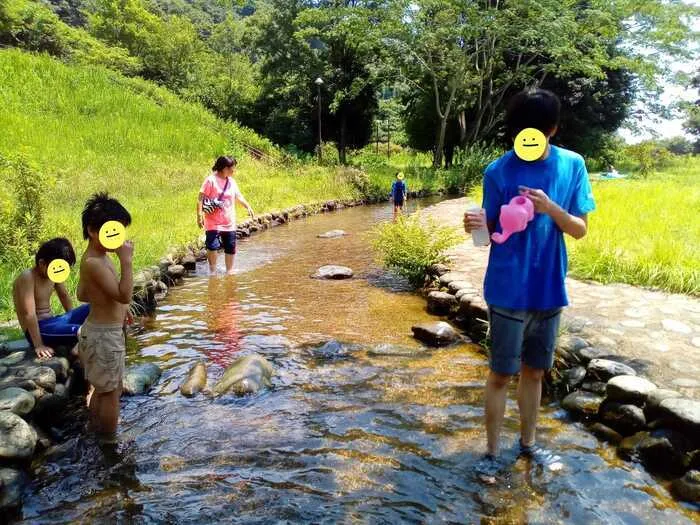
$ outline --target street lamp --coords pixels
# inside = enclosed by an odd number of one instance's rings
[[[323,162],[322,161],[322,143],[321,120],[321,86],[323,82],[322,78],[318,77],[314,82],[317,86],[318,110],[318,134],[319,154],[318,152],[319,159],[319,163]]]

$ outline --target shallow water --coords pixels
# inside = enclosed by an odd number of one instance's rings
[[[25,496],[24,516],[26,523],[336,523],[448,522],[453,523],[691,523],[699,517],[692,507],[673,502],[665,488],[637,465],[618,461],[613,447],[600,443],[555,405],[544,407],[538,439],[562,457],[563,472],[542,472],[514,456],[518,424],[515,404],[510,401],[504,434],[505,454],[511,465],[503,485],[485,488],[473,479],[472,466],[484,448],[482,389],[488,363],[476,347],[465,344],[438,350],[425,349],[410,337],[412,323],[435,319],[425,313],[425,301],[375,265],[364,234],[374,223],[391,217],[389,206],[374,206],[311,217],[240,242],[236,276],[208,278],[201,272],[174,290],[133,342],[128,362],[156,361],[164,370],[163,377],[150,395],[122,399],[121,445],[105,454],[87,439],[73,438],[35,466],[36,475]],[[234,358],[252,351],[265,355],[278,370],[271,391],[243,398],[183,398],[177,391],[192,364],[200,358],[208,362],[210,387]],[[331,263],[352,266],[357,276],[348,282],[323,282],[308,278],[321,265]],[[339,227],[352,234],[342,239],[317,239],[315,235]],[[327,354],[316,349],[330,339],[344,343],[343,352]]]

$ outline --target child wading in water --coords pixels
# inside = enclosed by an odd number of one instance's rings
[[[397,218],[402,212],[405,203],[407,199],[407,188],[404,179],[404,175],[401,171],[396,174],[396,180],[392,183],[391,196],[394,204],[393,217],[394,222],[396,222]]]
[[[90,314],[80,329],[78,346],[79,356],[85,370],[85,375],[91,386],[87,399],[90,415],[90,425],[102,440],[113,441],[117,430],[119,415],[119,406],[125,363],[126,340],[124,328],[133,291],[133,273],[132,266],[133,244],[128,240],[115,249],[106,248],[100,238],[100,229],[109,221],[116,221],[126,228],[131,222],[131,215],[118,201],[101,192],[88,199],[82,214],[83,235],[88,241],[88,247],[82,258],[80,268],[80,278],[77,295],[80,300],[90,303]],[[114,252],[120,260],[120,278],[107,252]]]
[[[595,206],[584,160],[579,154],[550,144],[549,140],[557,131],[560,112],[560,100],[550,91],[537,89],[518,93],[510,103],[505,117],[509,138],[514,139],[523,129],[532,128],[540,131],[542,155],[531,161],[523,160],[512,150],[490,164],[485,171],[483,185],[483,207],[489,232],[501,231],[498,225],[500,208],[516,196],[525,195],[533,202],[536,214],[525,230],[512,236],[503,244],[491,244],[483,294],[489,307],[491,346],[489,358],[490,371],[486,386],[486,409],[487,455],[476,468],[482,480],[493,484],[500,467],[497,459],[508,386],[512,376],[519,373],[518,402],[520,413],[519,453],[555,470],[560,464],[557,457],[536,445],[535,434],[544,372],[551,368],[562,308],[568,304],[565,286],[567,259],[564,233],[580,240],[587,232],[587,215]],[[464,222],[466,232],[484,227],[484,216],[479,212],[466,212]],[[539,141],[531,138],[525,144],[530,152],[530,144]],[[516,152],[522,144],[515,143]]]

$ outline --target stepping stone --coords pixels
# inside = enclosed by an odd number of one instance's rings
[[[635,376],[637,375],[634,369],[622,363],[605,359],[592,359],[588,365],[588,372],[591,376],[603,381],[607,381],[613,377],[623,375]]]
[[[623,436],[616,431],[605,425],[598,422],[588,427],[589,432],[590,431],[600,439],[614,444],[619,444],[623,440]]]
[[[686,435],[695,437],[696,441],[700,442],[700,401],[681,398],[667,398],[662,401],[659,406],[659,416],[673,427],[685,433]]]
[[[700,381],[694,379],[688,378],[678,378],[672,381],[672,383],[675,386],[683,388],[695,388],[700,387]]]
[[[0,468],[0,510],[9,511],[21,507],[21,501],[24,476],[21,471],[9,468]]]
[[[318,235],[317,237],[319,238],[326,239],[330,239],[343,237],[349,235],[343,230],[332,230]]]
[[[134,366],[128,369],[124,375],[123,384],[123,391],[125,395],[138,395],[145,394],[157,381],[160,377],[162,373],[160,367],[152,363],[148,363],[140,365]]]
[[[671,319],[663,319],[662,322],[662,326],[664,330],[682,334],[690,334],[692,331],[690,327],[683,323],[679,321]]]
[[[35,404],[34,396],[25,390],[17,387],[11,387],[1,390],[0,391],[0,410],[7,410],[12,412],[17,415],[22,416],[26,415],[31,412]]]
[[[583,381],[586,375],[587,371],[585,367],[577,366],[567,370],[563,374],[565,383],[568,387],[573,389],[578,387]]]
[[[459,335],[451,325],[445,322],[442,321],[433,323],[425,323],[413,326],[412,331],[415,338],[430,346],[442,346],[450,344],[460,339]]]
[[[646,400],[648,395],[657,388],[655,384],[641,377],[626,375],[621,375],[612,378],[607,384],[607,397],[614,401],[625,402],[635,404],[643,404]]]
[[[353,270],[347,267],[334,265],[326,265],[319,268],[312,278],[316,279],[335,280],[348,279],[353,277]]]
[[[604,399],[603,397],[593,393],[584,391],[575,391],[564,398],[561,405],[567,410],[580,415],[593,416],[597,414],[600,406]]]
[[[619,432],[623,435],[627,436],[642,430],[646,427],[646,419],[641,408],[630,404],[624,404],[607,401],[600,406],[599,414],[603,423]]]
[[[681,393],[671,390],[657,388],[649,393],[647,397],[644,409],[647,420],[651,421],[656,419],[659,415],[659,407],[662,401],[666,399],[683,397]]]
[[[457,281],[452,281],[448,284],[448,288],[451,293],[455,294],[462,289],[466,289],[471,291],[475,291],[472,283],[467,281],[455,280]]]
[[[427,309],[429,313],[436,315],[446,315],[450,313],[452,309],[458,307],[458,302],[455,296],[444,292],[434,291],[429,293],[427,300]]]
[[[36,432],[22,418],[11,412],[7,411],[0,411],[0,459],[11,461],[21,460],[29,458],[33,453],[36,446],[37,438]]]
[[[441,286],[448,286],[451,282],[456,281],[466,281],[469,277],[466,273],[458,272],[449,272],[442,275],[439,280]]]

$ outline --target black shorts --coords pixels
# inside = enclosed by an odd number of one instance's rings
[[[214,251],[218,251],[223,247],[225,254],[236,254],[236,231],[227,231],[207,230],[205,244],[207,250]]]

